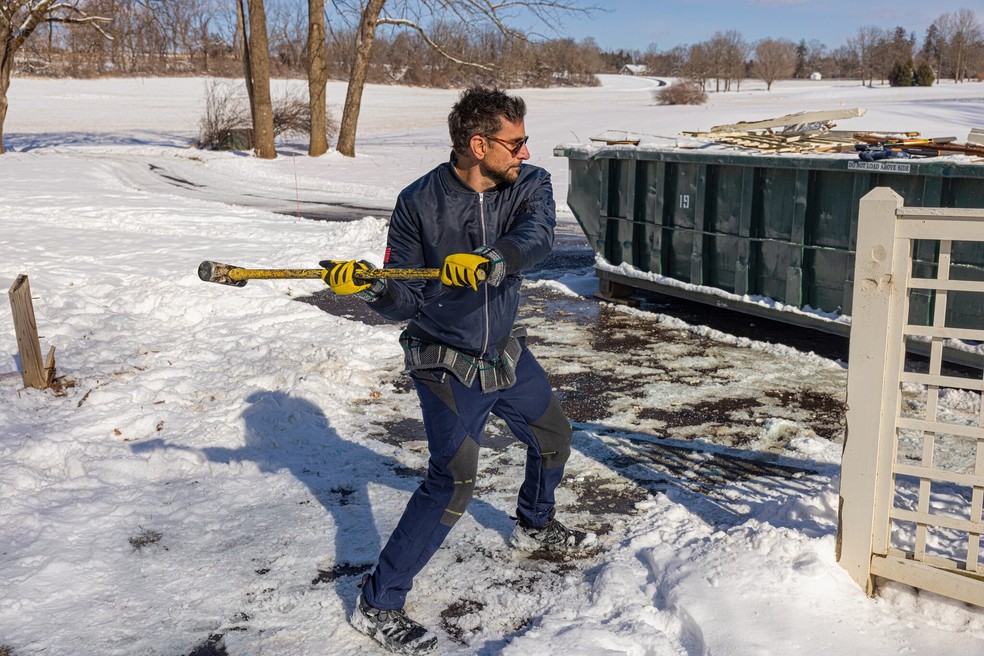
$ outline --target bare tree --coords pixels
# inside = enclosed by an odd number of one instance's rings
[[[710,78],[713,74],[713,62],[709,52],[709,48],[707,43],[699,43],[690,46],[682,71],[684,76],[698,84],[701,91],[706,91],[707,84]]]
[[[101,24],[111,21],[109,17],[91,16],[81,9],[82,1],[54,0],[0,0],[0,154],[4,153],[3,138],[3,127],[9,106],[7,95],[16,54],[33,35],[40,25],[53,23],[90,25],[109,39]]]
[[[309,0],[307,55],[308,65],[308,84],[311,122],[310,129],[309,156],[319,156],[328,151],[326,132],[327,123],[326,110],[326,86],[328,77],[324,6],[324,0]]]
[[[853,53],[856,58],[860,73],[862,85],[866,82],[873,84],[873,79],[876,66],[876,56],[878,43],[883,39],[883,31],[876,26],[869,25],[859,28],[855,36],[848,40],[848,47]]]
[[[192,45],[201,52],[202,60],[202,68],[206,74],[209,70],[210,50],[212,46],[212,38],[211,29],[213,24],[219,16],[220,12],[215,0],[191,0],[191,31],[193,38]],[[188,56],[194,55],[192,50]]]
[[[369,0],[363,7],[355,42],[354,63],[349,79],[339,130],[337,149],[340,154],[350,157],[355,157],[355,139],[363,92],[367,78],[379,16],[387,0]]]
[[[145,49],[143,42],[142,25],[145,12],[141,12],[134,2],[118,2],[112,1],[104,8],[99,3],[100,13],[113,16],[113,23],[106,29],[112,35],[110,58],[111,64],[116,70],[127,73],[131,73],[137,70],[139,60]],[[94,7],[91,2],[89,7],[91,11]]]
[[[856,51],[851,45],[846,44],[836,48],[830,52],[828,60],[832,70],[828,73],[827,77],[834,77],[853,78],[860,77],[860,67]]]
[[[754,73],[767,84],[767,91],[770,91],[774,81],[791,77],[796,70],[797,62],[797,46],[791,41],[784,39],[764,39],[756,44],[753,68]]]
[[[715,92],[720,92],[723,80],[727,77],[725,71],[726,65],[725,61],[726,53],[726,45],[719,31],[714,37],[705,44],[706,52],[710,62],[711,72],[715,81]]]
[[[982,29],[973,12],[968,9],[962,9],[956,12],[947,12],[937,17],[927,30],[921,54],[936,68],[937,80],[944,77],[952,77],[957,84],[967,78],[971,70],[972,61],[984,48],[982,41]]]
[[[723,32],[716,32],[707,44],[707,51],[710,57],[715,78],[715,91],[720,91],[722,81],[724,85],[724,91],[730,91],[732,81],[736,82],[739,91],[741,81],[745,76],[745,63],[749,50],[749,46],[740,33],[734,30],[730,30]]]
[[[228,23],[227,0],[87,0],[86,6],[91,12],[98,8],[100,13],[113,16],[112,34],[114,38],[111,60],[116,69],[128,72],[144,71],[158,74],[168,71],[181,71],[200,70],[207,73],[210,69],[210,59],[220,37],[213,33],[213,28]],[[200,55],[200,65],[194,62]]]
[[[497,67],[490,61],[482,62],[465,59],[457,54],[453,48],[431,36],[429,26],[457,22],[468,27],[491,26],[509,39],[525,38],[522,32],[509,24],[521,9],[533,20],[551,29],[562,17],[576,13],[590,13],[590,8],[581,8],[578,0],[514,0],[510,2],[494,3],[487,0],[361,0],[358,4],[360,12],[359,25],[354,44],[354,59],[340,125],[337,149],[339,153],[351,157],[355,155],[355,138],[362,97],[370,67],[377,27],[384,25],[415,31],[429,48],[451,62],[491,72]],[[336,6],[349,4],[341,0],[335,0]]]
[[[914,35],[909,35],[903,27],[898,26],[891,30],[880,31],[873,43],[870,58],[872,69],[872,76],[877,76],[884,82],[890,78],[893,70],[899,65],[903,65],[912,60],[915,41]]]
[[[253,138],[254,152],[259,158],[272,159],[277,157],[274,141],[273,116],[273,108],[270,90],[269,59],[265,11],[263,0],[247,0],[247,5],[243,5],[244,0],[237,0],[238,10],[242,16],[241,24],[244,31],[248,30],[243,39],[245,80],[249,98],[253,127]]]
[[[544,78],[542,82],[544,86],[557,85],[580,86],[590,84],[589,78],[593,78],[592,70],[596,70],[597,62],[589,56],[589,50],[579,45],[572,39],[556,39],[542,44],[539,49],[541,62],[544,68]]]
[[[739,31],[730,30],[724,33],[728,43],[726,62],[726,71],[729,81],[728,88],[730,91],[730,81],[734,81],[736,85],[736,91],[740,91],[740,85],[745,78],[747,73],[747,64],[752,48],[744,38]]]
[[[126,43],[131,71],[141,70],[158,72],[167,70],[172,59],[169,53],[175,50],[167,16],[166,7],[161,6],[164,0],[133,0],[117,5],[114,9],[114,38],[118,40],[123,39]]]
[[[302,67],[308,31],[310,12],[310,1],[302,4],[295,1],[287,2],[272,2],[268,0],[267,15],[270,51],[274,62],[287,69],[296,70]]]
[[[826,45],[815,38],[806,43],[806,47],[804,59],[804,64],[807,70],[806,77],[815,72],[819,72],[825,77],[830,76],[829,63],[830,58],[828,54]]]
[[[952,14],[952,35],[948,44],[949,57],[953,70],[954,82],[961,82],[968,78],[971,72],[969,65],[975,55],[981,49],[982,33],[981,24],[977,21],[975,13],[967,8],[963,8]]]
[[[154,4],[154,13],[162,23],[163,29],[163,34],[167,37],[172,61],[177,61],[180,53],[191,51],[191,26],[193,9],[183,2],[166,2],[158,0]]]
[[[641,60],[651,74],[677,77],[681,76],[686,62],[689,50],[686,46],[677,46],[667,51],[661,51],[652,43],[643,54]],[[593,69],[597,71],[602,70],[600,66]]]

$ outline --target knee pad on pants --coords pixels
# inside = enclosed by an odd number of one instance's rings
[[[571,452],[572,428],[565,415],[557,398],[554,396],[543,415],[530,425],[540,447],[544,468],[549,469],[560,467],[566,464]]]
[[[442,516],[441,523],[449,527],[453,526],[463,514],[474,493],[480,446],[471,436],[466,436],[458,450],[447,466],[454,480],[454,489],[450,500]]]

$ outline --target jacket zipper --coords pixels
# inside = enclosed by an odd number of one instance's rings
[[[484,294],[484,308],[483,312],[485,321],[485,331],[482,353],[483,357],[487,353],[490,330],[489,301],[488,285],[482,285],[482,289]],[[481,228],[482,242],[483,247],[487,245],[487,239],[484,212],[484,196],[483,192],[478,192]]]

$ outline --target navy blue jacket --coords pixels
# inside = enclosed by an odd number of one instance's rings
[[[448,255],[492,246],[505,260],[507,276],[499,286],[480,285],[477,292],[468,287],[445,288],[439,280],[419,281],[388,281],[386,293],[369,305],[385,318],[397,321],[410,320],[407,332],[420,339],[445,344],[469,355],[492,359],[498,355],[496,345],[509,335],[516,320],[522,272],[542,260],[552,249],[556,219],[550,174],[542,168],[524,164],[516,181],[479,193],[467,186],[456,173],[450,161],[439,166],[411,184],[400,194],[390,222],[384,266],[388,268],[440,268]]]

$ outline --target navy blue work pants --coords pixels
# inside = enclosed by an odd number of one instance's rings
[[[571,427],[551,389],[544,371],[524,345],[516,367],[517,383],[508,389],[483,394],[478,378],[468,388],[443,369],[412,373],[421,406],[430,455],[427,476],[412,496],[396,528],[382,551],[378,565],[362,590],[370,606],[386,610],[402,608],[415,576],[436,552],[457,520],[463,513],[474,491],[481,442],[490,413],[502,418],[515,436],[528,446],[524,480],[518,494],[517,517],[530,526],[543,526],[554,516],[554,492],[563,477],[564,467],[570,453]]]

